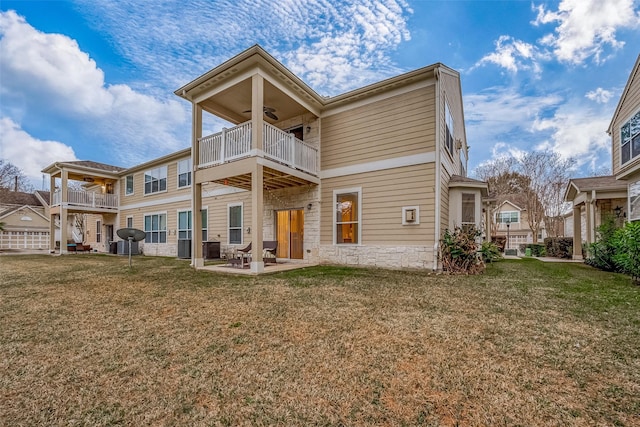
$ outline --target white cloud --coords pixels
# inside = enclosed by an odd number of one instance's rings
[[[536,7],[538,13],[533,25],[539,25],[553,23],[558,24],[554,32],[546,35],[540,40],[541,44],[549,46],[553,49],[554,54],[559,61],[575,64],[581,64],[591,57],[597,63],[605,62],[607,56],[605,50],[607,46],[616,49],[621,48],[625,43],[616,39],[616,31],[623,28],[635,28],[640,26],[640,13],[634,10],[634,0],[562,0],[559,5],[557,11],[547,10],[543,4]]]
[[[611,119],[601,111],[595,111],[576,105],[571,106],[567,104],[561,107],[552,117],[536,119],[532,127],[535,132],[549,133],[549,137],[538,144],[535,149],[550,149],[558,153],[565,158],[575,158],[578,167],[596,163],[599,158],[606,157],[610,160],[611,146],[611,138],[605,133]]]
[[[135,163],[188,146],[189,138],[177,138],[176,134],[189,135],[188,115],[182,104],[169,92],[170,100],[161,100],[135,91],[127,85],[105,85],[104,74],[75,41],[63,35],[43,33],[35,29],[13,11],[0,13],[0,75],[0,90],[7,99],[33,114],[37,113],[62,119],[75,119],[76,135],[89,135],[91,143],[105,142],[113,148],[114,157],[126,165]],[[6,110],[16,110],[15,106],[7,106]]]
[[[210,1],[198,0],[159,3],[154,0],[123,0],[116,2],[96,2],[92,0],[78,0],[82,13],[89,16],[99,30],[108,33],[123,56],[153,76],[162,76],[163,81],[158,81],[158,85],[178,87],[214,66],[258,42],[319,92],[330,93],[352,89],[390,75],[398,71],[391,63],[389,55],[402,42],[411,39],[406,20],[413,12],[405,0],[349,0],[338,2],[323,0],[310,0],[303,2],[292,0],[219,0],[213,8]]]
[[[614,95],[612,91],[609,91],[602,88],[598,88],[594,91],[590,91],[584,96],[587,98],[598,103],[607,103]]]
[[[495,51],[486,55],[477,62],[472,69],[491,63],[515,73],[522,70],[531,70],[537,74],[541,71],[539,60],[545,58],[544,54],[534,45],[503,34],[495,43]]]
[[[4,159],[21,169],[36,188],[41,188],[41,170],[45,167],[57,161],[71,161],[78,160],[72,147],[56,141],[40,140],[30,135],[22,129],[19,125],[9,118],[3,116],[0,120],[0,158]]]

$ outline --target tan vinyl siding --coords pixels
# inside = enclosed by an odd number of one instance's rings
[[[149,168],[131,173],[134,177],[134,193],[131,195],[125,195],[126,187],[126,175],[120,179],[120,186],[119,195],[120,205],[125,207],[129,205],[155,201],[183,195],[189,196],[191,193],[191,187],[178,188],[177,175],[177,164],[178,160],[182,160],[189,157],[184,157],[179,159],[149,167]],[[167,166],[167,191],[144,195],[144,175],[147,170],[163,166]]]
[[[223,246],[228,244],[228,204],[243,203],[243,245],[247,245],[251,240],[251,234],[247,232],[247,228],[251,226],[251,211],[252,207],[250,191],[220,196],[203,198],[202,205],[208,207],[208,216],[209,222],[208,226],[209,234],[209,240],[219,240]]]
[[[441,155],[443,156],[443,162],[446,158],[453,167],[453,174],[461,174],[460,161],[460,150],[455,148],[455,140],[461,140],[464,145],[465,138],[462,99],[459,86],[459,79],[451,75],[446,72],[442,72],[440,79],[442,93],[441,100],[441,125],[440,140],[442,143]],[[454,148],[451,154],[445,145],[445,135],[446,131],[445,120],[445,99],[453,117],[454,123],[454,131],[453,135],[454,141]]]
[[[321,244],[333,244],[333,227],[334,213],[332,204],[333,200],[333,191],[345,188],[362,187],[362,244],[367,245],[381,244],[424,245],[432,245],[434,236],[434,163],[351,175],[323,180],[321,193],[322,197],[321,220]],[[402,226],[402,206],[420,206],[420,225]]]
[[[448,174],[443,167],[441,170],[441,198],[440,213],[441,217],[440,224],[440,237],[448,227],[449,221],[449,183],[450,178]]]
[[[625,98],[621,100],[622,104],[611,131],[612,131],[612,145],[613,171],[614,175],[624,169],[628,169],[640,163],[640,157],[637,157],[621,167],[620,162],[620,146],[621,138],[620,131],[623,124],[628,121],[633,114],[640,110],[640,70],[638,70],[631,80],[628,91]]]
[[[326,117],[322,119],[321,166],[323,170],[386,159],[433,151],[435,130],[434,85],[398,95]]]

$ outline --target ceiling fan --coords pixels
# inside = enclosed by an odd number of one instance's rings
[[[274,120],[278,120],[278,117],[273,113],[277,110],[273,109],[275,108],[264,106],[263,109],[264,114],[268,117]],[[243,112],[244,113],[250,113],[251,111],[250,109]]]

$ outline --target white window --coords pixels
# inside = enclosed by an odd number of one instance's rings
[[[361,244],[361,188],[351,188],[353,189],[334,190],[333,195],[333,205],[335,206],[334,229],[334,244]]]
[[[144,216],[144,231],[146,232],[145,243],[166,243],[167,230],[166,221],[166,213],[161,214],[152,214]]]
[[[131,216],[127,216],[126,219],[126,227],[129,228],[133,228],[133,217]]]
[[[202,241],[204,242],[208,240],[208,208],[204,208],[201,210],[202,222]]]
[[[190,158],[179,161],[177,162],[178,173],[178,188],[188,187],[191,186],[191,171],[192,167],[191,158]]]
[[[243,218],[243,204],[229,204],[228,207],[228,236],[229,244],[242,244]]]
[[[638,111],[621,128],[621,165],[625,164],[636,157],[640,156],[640,111]]]
[[[640,180],[629,184],[629,188],[628,192],[629,196],[629,221],[635,221],[640,220]]]
[[[454,142],[454,123],[452,115],[449,107],[447,102],[445,100],[445,145],[449,152],[453,154]]]
[[[129,175],[125,177],[125,195],[130,195],[134,194],[134,177],[133,175]]]
[[[192,221],[191,211],[178,211],[178,239],[191,239]]]
[[[501,212],[496,213],[496,222],[499,223],[519,223],[519,212],[517,211],[505,211]]]
[[[145,185],[144,194],[151,194],[166,191],[167,187],[167,167],[165,166],[160,167],[145,171]]]
[[[96,221],[96,242],[99,243],[101,242],[102,229],[102,225],[100,220]]]
[[[463,225],[476,225],[476,195],[472,193],[462,193],[462,204],[461,221]]]

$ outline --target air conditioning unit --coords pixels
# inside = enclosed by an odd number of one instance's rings
[[[118,240],[120,241],[117,241],[117,254],[120,255],[128,255],[129,253],[129,241],[122,240]],[[133,255],[137,255],[139,254],[138,249],[138,242],[131,242],[131,254]]]

